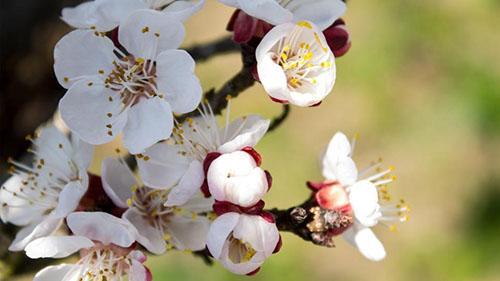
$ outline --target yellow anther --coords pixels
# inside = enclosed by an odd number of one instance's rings
[[[310,29],[312,29],[312,25],[309,22],[305,21],[299,21],[297,24],[297,26],[304,27]]]
[[[128,198],[126,202],[128,206],[132,206],[132,199],[130,198],[129,199]]]
[[[143,32],[141,33],[145,33],[149,32],[149,28],[150,27],[146,26],[141,30]]]

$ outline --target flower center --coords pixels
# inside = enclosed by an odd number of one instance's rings
[[[81,281],[100,281],[123,280],[124,275],[127,275],[132,264],[131,259],[126,256],[127,250],[122,253],[115,251],[109,247],[97,247],[87,250],[81,250],[82,257],[77,264],[83,267],[78,280]]]
[[[317,84],[317,76],[325,71],[329,71],[332,66],[331,58],[326,47],[322,45],[318,33],[314,32],[311,25],[307,22],[299,22],[289,35],[283,38],[275,45],[274,49],[275,53],[273,58],[275,62],[282,67],[286,75],[289,88],[293,90],[303,87],[311,86]],[[312,36],[307,36],[307,33],[312,33]]]
[[[246,243],[241,240],[235,238],[231,235],[229,239],[229,243],[228,256],[231,261],[236,264],[247,262],[251,260],[256,253],[256,252],[253,248],[249,243]]]

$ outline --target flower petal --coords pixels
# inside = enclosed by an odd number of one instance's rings
[[[179,47],[184,38],[185,32],[182,23],[170,17],[166,14],[157,11],[149,10],[140,10],[133,13],[120,25],[119,34],[119,42],[124,46],[126,50],[137,58],[150,59],[155,59],[159,53],[169,49],[175,49]]]
[[[73,272],[77,273],[81,270],[81,266],[77,265],[69,264],[62,264],[54,266],[48,266],[41,270],[34,276],[33,281],[65,281],[76,280],[68,278]]]
[[[47,236],[51,234],[57,230],[61,224],[63,220],[50,215],[44,218],[40,223],[34,223],[21,229],[16,235],[14,240],[9,247],[9,251],[20,251],[24,249],[29,243],[35,239],[42,237]]]
[[[237,226],[233,229],[233,236],[238,239],[251,244],[254,249],[259,252],[264,252],[266,256],[270,256],[273,252],[279,240],[279,232],[276,226],[276,224],[268,222],[260,216],[252,215],[242,215],[239,221]]]
[[[291,11],[294,17],[292,21],[296,22],[304,20],[310,21],[317,25],[320,30],[324,30],[334,23],[333,22],[345,13],[346,7],[345,3],[340,0],[307,0],[305,1],[292,1],[287,5],[287,9]]]
[[[358,173],[354,161],[350,158],[352,152],[350,143],[347,138],[343,133],[339,132],[338,131],[330,141],[322,160],[322,173],[325,178],[331,180],[338,180],[344,185],[351,185],[356,181]]]
[[[135,242],[138,235],[137,231],[134,226],[129,223],[129,222],[106,213],[100,212],[74,212],[67,217],[67,222],[68,226],[75,235],[83,236],[95,241],[98,241],[106,245],[113,244],[122,247],[127,248]]]
[[[0,189],[0,213],[0,217],[4,223],[10,223],[21,226],[27,225],[34,222],[40,221],[42,218],[42,214],[46,211],[45,207],[35,204],[29,204],[29,201],[21,196],[14,196],[14,194],[20,194],[20,191],[23,186],[24,179],[18,175],[13,175],[4,183]],[[2,205],[7,204],[7,207]]]
[[[168,223],[167,230],[171,236],[173,245],[179,250],[189,250],[196,251],[204,249],[206,244],[210,223],[208,219],[204,217],[197,217],[196,219],[188,218],[178,215],[174,215]]]
[[[278,4],[277,1],[271,0],[254,0],[250,1],[244,0],[238,0],[239,7],[248,14],[254,17],[258,18],[267,22],[271,24],[276,25],[292,21],[293,17],[292,13]]]
[[[72,132],[79,136],[84,141],[95,145],[102,144],[112,141],[123,129],[127,120],[126,111],[122,113],[122,106],[121,101],[116,97],[111,103],[108,97],[114,97],[117,93],[107,88],[97,79],[94,78],[80,81],[74,84],[60,101],[59,108],[61,116]]]
[[[163,11],[163,12],[176,19],[183,22],[188,19],[197,12],[201,10],[204,5],[205,0],[190,0],[186,1],[175,1],[167,6]]]
[[[95,17],[98,19],[95,25],[98,31],[110,31],[119,26],[122,21],[130,16],[134,12],[138,10],[144,9],[148,9],[148,5],[144,1],[138,0],[96,0]]]
[[[196,161],[191,162],[186,172],[177,185],[172,189],[168,195],[168,199],[164,206],[180,206],[184,204],[195,195],[199,191],[202,184],[205,178],[203,166],[199,161],[195,160]]]
[[[36,239],[28,244],[25,250],[27,256],[33,259],[40,258],[63,258],[68,256],[82,249],[90,248],[95,245],[91,240],[85,237],[81,236],[49,236]]]
[[[158,88],[160,92],[164,93],[166,101],[171,105],[172,109],[175,113],[185,113],[193,111],[197,107],[201,100],[202,90],[200,82],[194,73],[194,69],[195,63],[191,56],[184,50],[166,50],[159,54],[157,58],[157,77]]]
[[[269,127],[270,121],[261,117],[257,115],[250,115],[245,117],[236,119],[226,128],[224,134],[227,141],[218,148],[218,152],[225,153],[233,152],[239,150],[243,149],[245,147],[254,147],[264,135]]]
[[[138,184],[132,172],[128,166],[117,159],[113,158],[105,158],[102,163],[102,175],[101,177],[103,185],[104,190],[108,196],[113,202],[116,206],[123,208],[127,208],[127,201],[132,195],[131,188],[138,185]]]
[[[173,126],[173,120],[172,111],[169,104],[161,98],[150,98],[145,100],[142,100],[137,104],[131,107],[128,114],[128,121],[123,130],[124,134],[123,139],[124,144],[131,154],[136,154],[144,152],[146,148],[151,146],[159,141],[169,138],[172,132]]]
[[[191,158],[182,155],[183,146],[170,144],[166,142],[160,142],[146,149],[144,156],[150,158],[146,161],[144,157],[139,158],[137,157],[138,166],[141,177],[143,181],[148,187],[157,188],[171,188],[180,180],[190,166]]]
[[[369,227],[374,226],[378,221],[379,215],[380,217],[379,211],[380,207],[378,203],[378,191],[376,186],[372,183],[368,181],[360,181],[351,186],[349,190],[349,200],[355,216],[358,221],[363,225]]]
[[[80,181],[72,181],[67,184],[60,193],[58,200],[58,204],[54,212],[54,216],[58,218],[63,218],[76,209],[81,199],[87,190],[87,186],[83,186]]]
[[[164,253],[166,249],[166,244],[162,233],[160,233],[160,230],[153,227],[151,225],[147,220],[143,218],[143,215],[138,212],[135,208],[130,208],[123,214],[123,218],[131,223],[138,231],[138,236],[137,241],[149,251],[155,254],[159,255]]]
[[[129,276],[128,276],[130,281],[149,281],[148,278],[148,271],[146,267],[141,263],[138,261],[133,259],[132,261],[132,265],[130,269]]]
[[[370,228],[360,227],[355,224],[353,226],[344,232],[343,236],[349,243],[358,248],[359,251],[368,259],[374,261],[379,261],[385,258],[386,254],[385,250],[381,242],[377,238],[373,232]]]
[[[69,25],[75,28],[84,29],[89,28],[96,25],[97,20],[94,16],[95,12],[95,1],[88,1],[74,7],[67,7],[62,9],[61,19]]]
[[[93,31],[87,30],[75,30],[64,36],[56,45],[54,49],[54,68],[55,74],[61,86],[68,89],[76,82],[88,76],[99,76],[101,81],[105,79],[105,74],[109,74],[113,68],[113,60],[117,58],[113,52],[114,48],[113,42],[106,37],[95,35]]]
[[[221,256],[224,245],[229,235],[237,225],[241,215],[237,213],[225,213],[217,218],[211,225],[207,237],[207,247],[210,252],[214,258],[219,259]]]

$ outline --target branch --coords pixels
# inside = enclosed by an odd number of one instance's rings
[[[230,36],[224,37],[208,43],[200,44],[189,47],[186,50],[193,58],[196,62],[201,62],[206,60],[213,56],[227,53],[236,52],[240,50],[240,46],[233,42]]]
[[[267,132],[270,132],[278,128],[286,119],[289,115],[290,111],[290,105],[288,104],[283,104],[282,109],[282,111],[280,115],[276,117],[272,120],[268,130]]]

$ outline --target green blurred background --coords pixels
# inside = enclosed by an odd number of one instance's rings
[[[347,55],[337,60],[337,80],[333,93],[317,108],[292,108],[291,115],[283,126],[263,139],[257,148],[264,157],[263,166],[272,172],[274,179],[273,188],[266,198],[267,206],[284,208],[301,203],[308,195],[304,181],[321,179],[318,160],[321,152],[333,134],[339,130],[349,135],[360,134],[354,158],[361,167],[382,156],[386,165],[395,165],[398,178],[390,187],[392,195],[406,199],[412,208],[410,221],[398,226],[398,232],[391,232],[385,227],[376,227],[375,231],[386,247],[388,255],[384,261],[376,263],[367,260],[341,238],[337,239],[337,247],[332,249],[320,248],[289,234],[283,234],[284,245],[280,253],[270,258],[253,280],[459,280],[500,280],[500,31],[500,2],[493,0],[449,0],[435,1],[425,0],[405,1],[349,1],[345,19],[351,34],[352,48]],[[199,259],[185,253],[173,252],[161,257],[151,257],[149,262],[156,280],[250,280],[229,273],[219,265],[208,267]],[[225,25],[232,11],[213,0],[208,0],[205,8],[187,22],[187,39],[184,46],[211,41],[225,35]],[[204,88],[218,87],[239,70],[241,64],[238,53],[214,58],[197,65],[197,71]],[[270,102],[260,85],[256,85],[233,100],[231,115],[259,112],[269,118],[280,113],[280,105]],[[98,159],[110,154],[117,143],[99,147],[93,170],[99,171]]]

